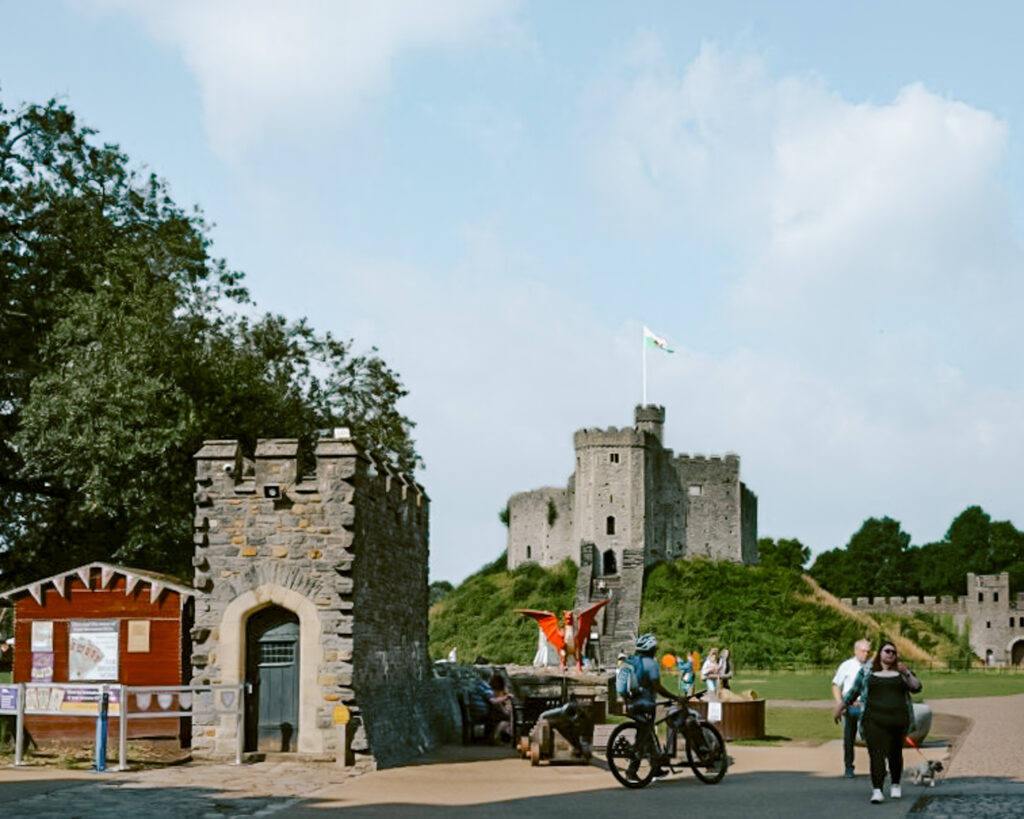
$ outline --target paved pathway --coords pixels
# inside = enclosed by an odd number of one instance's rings
[[[337,810],[346,819],[402,817],[554,817],[584,813],[596,819],[640,812],[686,811],[690,816],[712,811],[717,819],[740,817],[844,816],[941,819],[945,817],[999,819],[1024,816],[1024,757],[1018,752],[1024,732],[1024,696],[931,702],[936,714],[950,713],[972,721],[958,743],[945,779],[933,790],[905,783],[905,799],[868,806],[869,784],[865,774],[849,781],[836,776],[841,754],[840,742],[781,748],[731,745],[734,764],[720,786],[703,786],[688,771],[639,792],[619,788],[607,771],[597,766],[541,766],[536,768],[498,748],[444,748],[408,766],[357,776],[332,764],[307,764],[277,760],[248,765],[184,765],[146,771],[101,775],[36,768],[0,769],[0,817],[118,817],[134,815],[188,817],[256,816],[321,817]],[[931,758],[947,755],[946,747],[929,747],[923,751]],[[866,751],[858,749],[857,770],[867,771]],[[917,762],[916,752],[908,751],[907,764]]]

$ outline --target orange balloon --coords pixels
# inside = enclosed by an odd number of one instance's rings
[[[661,663],[663,667],[667,668],[671,668],[675,667],[676,663],[676,658],[671,653],[666,653],[662,658]]]

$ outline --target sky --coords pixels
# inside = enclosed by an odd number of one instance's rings
[[[497,515],[513,492],[565,484],[573,468],[572,431],[582,427],[629,426],[642,395],[641,338],[644,325],[668,339],[675,353],[648,352],[647,401],[666,406],[665,444],[681,454],[740,454],[742,479],[759,497],[759,536],[799,539],[815,553],[845,545],[868,517],[895,517],[918,545],[942,539],[954,517],[973,504],[1024,529],[1024,389],[1020,324],[1024,278],[1024,53],[1018,45],[1024,9],[1014,2],[639,2],[474,0],[176,0],[0,0],[0,97],[7,106],[59,98],[108,141],[168,181],[178,204],[199,204],[212,224],[213,253],[244,273],[257,304],[379,351],[410,391],[401,403],[426,466],[416,475],[431,497],[430,579],[456,582],[502,553],[507,533]]]

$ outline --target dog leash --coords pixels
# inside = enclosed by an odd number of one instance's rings
[[[920,749],[910,736],[906,734],[905,739],[917,752],[925,761],[928,761],[926,757],[923,754]]]

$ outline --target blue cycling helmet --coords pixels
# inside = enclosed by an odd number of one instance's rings
[[[652,633],[645,633],[636,638],[636,652],[643,654],[653,654],[657,647],[657,639]]]

